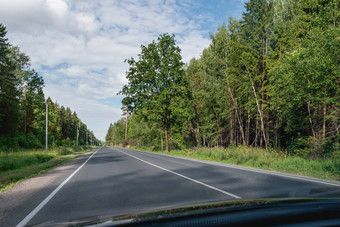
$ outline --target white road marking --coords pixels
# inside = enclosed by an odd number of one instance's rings
[[[93,156],[95,154],[103,147],[101,147],[95,151],[80,167],[76,170],[65,180],[48,196],[33,210],[18,224],[17,223],[16,227],[22,227],[26,225],[44,206],[49,202],[64,185],[80,170]]]
[[[241,197],[223,190],[220,189],[204,183],[202,182],[191,178],[175,172],[162,167],[149,162],[132,155],[114,148],[113,149],[115,150],[129,156],[134,158],[145,163],[150,165],[168,172],[186,179],[202,185],[219,192],[237,199],[241,199]]]
[[[283,173],[275,172],[267,170],[263,170],[250,167],[237,166],[235,165],[223,163],[219,163],[211,161],[202,160],[191,158],[176,156],[157,153],[153,152],[149,152],[137,150],[139,152],[143,152],[149,154],[154,154],[162,156],[191,161],[207,164],[209,164],[223,167],[228,168],[240,169],[241,170],[265,174],[278,176],[288,178],[311,182],[317,183],[334,186],[340,187],[340,184],[320,180],[307,178],[309,176],[300,176]]]

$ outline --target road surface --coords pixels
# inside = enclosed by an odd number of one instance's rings
[[[21,226],[42,223],[57,223],[82,219],[88,217],[103,217],[152,211],[161,209],[221,201],[244,200],[258,198],[314,197],[340,197],[340,182],[322,180],[255,169],[176,157],[152,153],[112,147],[102,147],[44,175],[17,185],[12,189],[0,195],[0,226]]]

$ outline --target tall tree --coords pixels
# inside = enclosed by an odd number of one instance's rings
[[[174,122],[174,113],[177,107],[176,102],[176,98],[181,97],[185,97],[188,92],[187,85],[183,68],[183,64],[180,53],[180,48],[176,44],[174,35],[163,34],[158,37],[157,42],[154,41],[146,46],[142,45],[138,61],[132,58],[127,61],[130,66],[129,71],[125,74],[129,85],[125,85],[120,93],[126,96],[123,100],[123,104],[128,106],[129,110],[134,110],[138,111],[142,109],[147,110],[147,116],[160,125],[164,130],[166,145],[166,152],[169,152],[169,130],[172,126]],[[142,110],[140,113],[144,113]]]
[[[15,134],[18,129],[22,115],[19,104],[20,91],[18,88],[20,82],[17,77],[16,72],[21,70],[21,69],[27,62],[22,60],[23,55],[13,51],[11,46],[8,42],[6,35],[6,28],[0,23],[0,135],[11,134]]]
[[[189,89],[192,95],[189,99],[179,96],[169,103],[175,103],[172,114],[171,141],[175,139],[184,141],[187,147],[194,146],[226,146],[230,144],[265,147],[272,146],[297,154],[318,157],[339,151],[339,105],[340,101],[339,68],[339,46],[340,2],[336,0],[249,0],[245,5],[245,12],[241,20],[229,19],[228,28],[224,25],[218,28],[216,33],[211,36],[211,45],[203,51],[200,58],[191,60],[186,69],[186,76],[189,82]],[[143,47],[140,61],[130,61],[133,66],[129,71],[130,83],[136,87],[128,85],[129,92],[122,104],[135,105],[129,125],[129,142],[141,145],[154,147],[164,137],[155,135],[160,131],[164,131],[162,109],[167,103],[157,95],[162,93],[159,85],[154,78],[161,78],[161,64],[158,55],[158,43],[154,42],[147,47]],[[175,116],[185,116],[185,110],[180,113],[179,103],[188,103],[186,110],[191,115],[185,120]],[[113,126],[119,134],[119,124]]]
[[[261,137],[260,144],[264,139],[265,147],[267,148],[269,144],[270,111],[267,107],[270,96],[268,92],[268,58],[270,50],[270,38],[272,30],[272,20],[273,12],[272,8],[273,4],[273,0],[250,0],[245,6],[246,11],[243,15],[243,28],[244,40],[248,42],[255,56],[254,57],[259,59],[261,64],[258,64],[256,68],[254,66],[251,62],[247,62],[247,58],[244,58],[244,66],[250,82],[254,95],[260,120],[261,130],[263,137]]]

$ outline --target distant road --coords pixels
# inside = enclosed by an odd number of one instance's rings
[[[40,177],[34,178],[20,184],[8,191],[0,195],[0,226],[20,226],[51,222],[61,222],[80,219],[88,217],[112,216],[157,210],[161,209],[221,201],[238,200],[244,200],[258,198],[314,197],[340,197],[340,182],[322,180],[255,169],[176,157],[140,151],[111,147],[103,147],[79,158]]]

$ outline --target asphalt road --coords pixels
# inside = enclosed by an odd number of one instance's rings
[[[0,226],[21,226],[42,223],[73,221],[89,217],[102,217],[136,213],[213,202],[235,200],[244,200],[258,198],[314,197],[340,197],[340,182],[328,181],[255,169],[195,160],[126,149],[109,147],[103,147],[75,161],[66,169],[53,174],[60,174],[53,181],[40,187],[36,184],[29,197],[16,200],[16,205],[8,209],[2,207],[2,216],[0,215]],[[6,201],[6,192],[0,200]]]

